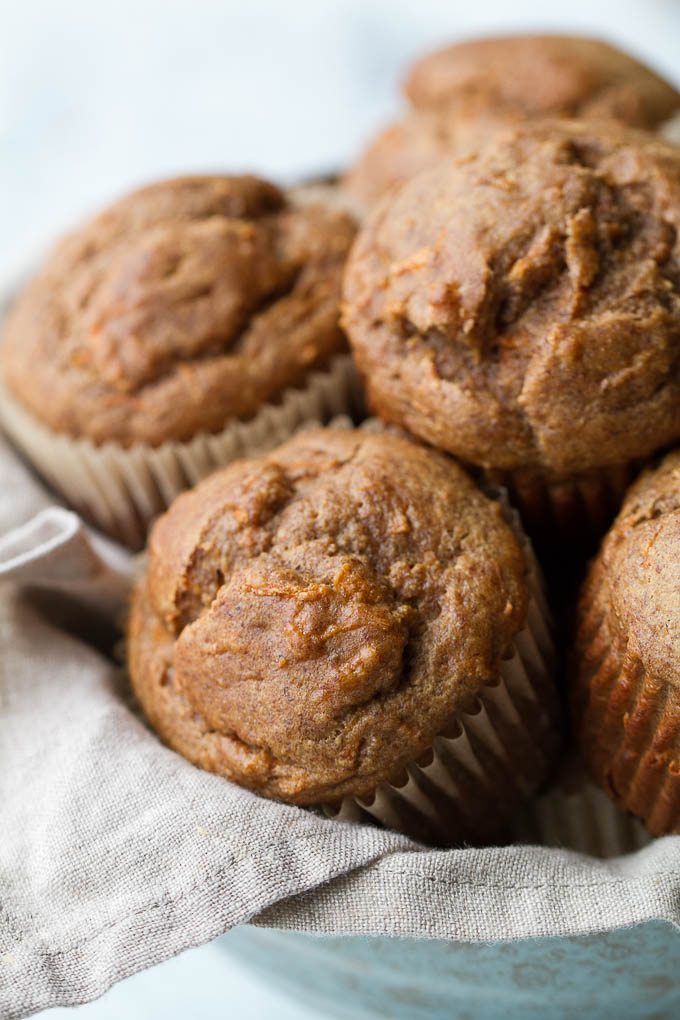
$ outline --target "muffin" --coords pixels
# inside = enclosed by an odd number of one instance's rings
[[[573,541],[583,547],[600,535],[612,519],[638,461],[680,438],[680,150],[654,136],[615,124],[560,120],[524,126],[473,157],[444,160],[374,207],[354,244],[345,274],[343,318],[372,409],[384,419],[453,454],[509,488],[531,536],[554,545],[555,539]]]
[[[461,156],[477,150],[490,142],[498,132],[507,126],[507,122],[488,113],[472,117],[464,118],[454,113],[424,110],[411,112],[398,121],[390,124],[372,140],[355,165],[342,179],[342,189],[353,202],[362,219],[378,199],[389,190],[407,181],[420,171],[433,165],[442,157]]]
[[[628,55],[599,40],[564,36],[522,36],[478,39],[457,44],[423,57],[410,71],[404,89],[412,108],[401,120],[385,129],[369,146],[344,183],[350,194],[368,206],[391,186],[403,182],[444,155],[464,155],[487,143],[500,128],[510,127],[527,118],[563,116],[587,119],[613,119],[635,127],[654,130],[680,108],[680,94],[666,81]]]
[[[357,819],[375,818],[433,844],[483,839],[500,829],[519,801],[546,779],[558,744],[554,687],[550,673],[551,646],[544,604],[530,548],[505,520],[501,505],[487,498],[452,460],[394,434],[332,428],[305,431],[267,455],[234,463],[179,497],[151,531],[147,571],[132,596],[127,639],[130,680],[146,715],[162,739],[194,763],[268,797]]]
[[[680,556],[680,451],[674,451],[656,469],[645,472],[629,491],[619,514],[589,570],[578,608],[572,679],[573,714],[582,752],[595,778],[620,807],[640,817],[654,836],[680,831],[680,607],[677,563]]]
[[[348,214],[319,203],[294,203],[274,185],[254,177],[203,176],[164,181],[129,194],[62,242],[17,300],[9,316],[0,348],[3,389],[0,414],[9,433],[66,498],[108,531],[134,545],[142,542],[148,522],[180,489],[244,451],[275,445],[305,419],[345,411],[350,381],[346,363],[335,368],[332,361],[347,348],[338,320],[341,273],[356,227]]]
[[[536,35],[477,39],[455,44],[425,56],[410,69],[404,88],[407,97],[417,109],[449,109],[458,106],[464,111],[472,108],[500,110],[522,115],[615,119],[631,126],[648,129],[656,127],[680,107],[680,96],[674,87],[633,57],[598,39],[557,35]]]
[[[531,800],[516,814],[512,824],[513,842],[566,849],[601,858],[611,858],[634,852],[651,843],[651,837],[639,820],[621,812],[593,780],[577,750],[570,748],[546,790]]]

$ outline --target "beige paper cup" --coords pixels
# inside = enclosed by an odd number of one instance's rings
[[[377,821],[435,846],[484,842],[497,835],[507,824],[518,806],[545,783],[554,767],[560,744],[559,710],[557,693],[552,676],[555,657],[551,623],[540,569],[515,512],[510,507],[503,493],[496,492],[507,520],[519,538],[524,549],[531,595],[525,624],[516,637],[510,656],[501,662],[498,677],[477,692],[476,697],[459,712],[446,731],[438,735],[418,761],[408,764],[398,782],[382,783],[369,798],[345,797],[339,805],[324,806],[326,816],[351,821]]]
[[[572,713],[582,755],[594,777],[619,807],[641,819],[649,832],[656,837],[680,832],[680,764],[676,752],[680,730],[680,712],[671,679],[648,673],[634,640],[628,640],[607,617],[608,593],[596,582],[585,589],[589,597],[583,602],[577,634],[577,646],[580,650],[575,660],[571,686]]]
[[[537,544],[554,543],[556,538],[578,546],[586,552],[592,551],[618,512],[625,493],[639,468],[639,462],[611,466],[556,481],[530,469],[511,471],[486,471],[484,478],[507,489],[512,504],[518,508],[525,530]]]
[[[337,356],[327,370],[311,373],[303,389],[286,389],[279,402],[264,405],[251,420],[230,423],[218,434],[201,433],[186,442],[169,441],[157,447],[139,443],[127,448],[114,443],[96,445],[86,439],[75,439],[52,431],[33,418],[0,383],[0,423],[10,438],[53,488],[86,519],[133,550],[143,546],[150,523],[185,489],[194,485],[208,474],[238,458],[262,453],[278,445],[290,436],[305,422],[311,420],[322,423],[339,414],[358,415],[362,404],[360,387],[350,356]]]
[[[680,145],[680,112],[663,123],[659,129],[659,133],[668,141],[676,145]]]
[[[336,180],[329,179],[317,181],[312,181],[295,186],[288,191],[289,198],[292,203],[299,206],[303,205],[322,204],[348,214],[359,224],[365,217],[365,208],[350,194],[339,185]]]
[[[529,803],[513,822],[512,831],[515,842],[567,849],[601,858],[610,858],[633,852],[649,844],[651,838],[640,821],[620,810],[590,778],[580,760],[574,754],[565,763],[556,782],[542,795]]]

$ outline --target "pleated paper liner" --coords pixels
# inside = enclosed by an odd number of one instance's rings
[[[169,441],[157,447],[138,443],[126,449],[112,442],[98,446],[86,439],[75,439],[51,431],[34,418],[0,384],[0,422],[9,436],[52,487],[86,519],[117,540],[134,549],[142,548],[150,524],[183,490],[194,485],[208,474],[238,458],[262,453],[280,444],[310,419],[323,423],[338,414],[358,415],[362,402],[360,386],[350,356],[337,356],[326,371],[311,372],[303,388],[286,390],[278,402],[264,405],[251,420],[230,422],[219,434],[202,433],[185,442]]]
[[[549,790],[526,805],[518,814],[512,826],[512,834],[515,842],[567,849],[601,858],[610,858],[633,852],[649,844],[652,838],[639,820],[621,810],[590,778],[576,754],[570,756],[562,768],[557,781]]]
[[[635,647],[613,628],[609,628],[606,616],[606,588],[598,589],[597,577],[589,590],[589,605],[583,609],[579,631],[580,661],[573,681],[575,726],[582,753],[596,779],[622,809],[642,819],[651,834],[657,836],[680,831],[680,712],[673,680],[660,679],[647,674]]]
[[[549,615],[539,567],[514,511],[503,501],[504,515],[517,534],[524,549],[531,600],[524,626],[517,636],[510,656],[501,662],[497,678],[482,688],[461,710],[418,761],[408,764],[399,779],[380,785],[369,798],[346,797],[338,804],[324,806],[325,815],[349,821],[377,821],[435,846],[486,842],[500,831],[518,805],[545,783],[554,765],[560,744],[559,709],[554,679],[554,649]]]
[[[552,479],[533,469],[519,469],[512,471],[489,470],[484,474],[488,480],[505,488],[513,505],[517,507],[525,530],[540,550],[551,550],[557,546],[568,547],[570,556],[575,549],[587,556],[595,552],[598,543],[618,512],[625,493],[640,467],[640,461],[619,465],[609,466],[558,480]]]
[[[673,144],[680,145],[680,113],[678,113],[661,125],[659,132],[666,140],[672,142]]]
[[[287,193],[289,199],[293,204],[300,205],[321,204],[348,214],[359,224],[365,216],[365,208],[345,190],[338,185],[338,178],[331,177],[324,179],[317,179],[294,186]]]

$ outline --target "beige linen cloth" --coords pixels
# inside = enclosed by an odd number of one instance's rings
[[[130,563],[125,553],[87,531],[75,515],[59,507],[0,438],[0,1017],[17,1018],[49,1006],[78,1004],[95,997],[122,978],[247,921],[319,933],[378,934],[484,941],[591,932],[658,918],[680,921],[680,838],[660,839],[632,855],[601,860],[568,850],[526,845],[446,851],[431,851],[389,831],[337,822],[260,798],[190,765],[156,739],[138,716],[114,660],[92,645],[111,646],[111,620],[121,611]],[[552,817],[573,812],[574,802],[558,801]]]

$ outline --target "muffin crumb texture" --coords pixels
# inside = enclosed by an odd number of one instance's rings
[[[633,57],[600,40],[590,38],[554,35],[530,35],[478,39],[459,43],[426,55],[413,66],[405,83],[404,92],[417,109],[458,109],[469,114],[474,109],[533,116],[561,116],[618,120],[633,127],[652,128],[666,119],[680,106],[680,96],[673,86]]]
[[[446,156],[463,156],[487,144],[500,129],[514,127],[523,120],[557,116],[598,120],[609,119],[638,128],[654,130],[680,109],[680,94],[673,86],[631,56],[597,39],[562,36],[510,36],[470,40],[425,55],[411,69],[403,88],[412,105],[403,117],[374,138],[345,180],[345,186],[358,202],[370,206],[381,194]]]
[[[352,251],[345,279],[344,319],[373,411],[437,446],[486,469],[535,469],[550,481],[647,456],[680,436],[680,247],[680,150],[650,135],[615,125],[553,120],[512,131],[476,156],[441,162],[374,207]]]
[[[266,795],[301,805],[336,803],[345,795],[362,796],[400,775],[473,700],[481,687],[498,680],[500,659],[511,654],[516,634],[525,624],[529,601],[524,553],[496,503],[488,500],[454,462],[394,435],[331,429],[305,432],[265,457],[233,464],[180,497],[151,532],[148,572],[133,595],[128,640],[131,680],[148,718],[164,739],[194,762]]]
[[[346,345],[337,321],[341,273],[355,231],[351,217],[321,204],[292,205],[277,187],[255,177],[238,177],[189,177],[157,183],[125,197],[61,243],[20,297],[9,317],[0,353],[3,375],[13,394],[32,415],[55,431],[101,444],[109,440],[125,446],[145,442],[155,446],[167,440],[185,441],[199,432],[219,432],[230,420],[247,419],[288,387],[301,384],[311,369],[324,366]]]

